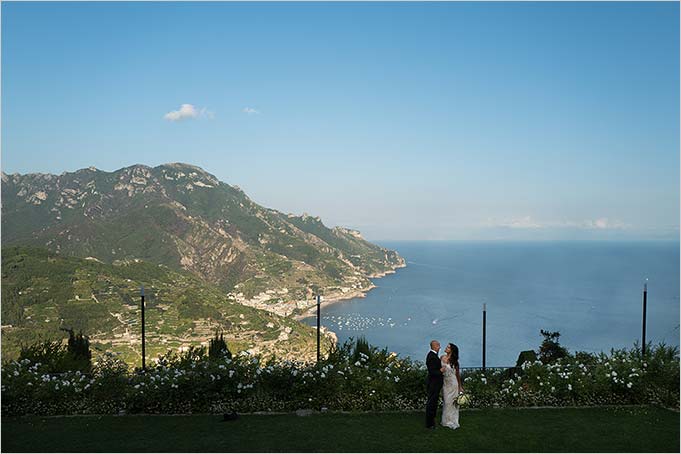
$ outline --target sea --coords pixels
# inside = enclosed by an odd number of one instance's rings
[[[372,345],[424,362],[431,339],[437,339],[444,345],[451,342],[459,346],[461,367],[479,367],[482,363],[483,308],[486,308],[486,367],[514,366],[520,351],[537,350],[543,338],[540,333],[541,329],[560,333],[559,342],[570,351],[609,352],[613,348],[632,348],[642,337],[643,287],[647,283],[647,303],[646,340],[679,346],[679,241],[615,242],[576,241],[536,242],[403,241],[398,242],[378,242],[382,247],[397,250],[408,266],[373,282],[378,286],[362,298],[356,298],[323,307],[321,324],[337,334],[340,342],[364,336]],[[316,325],[316,316],[303,320],[310,325]]]

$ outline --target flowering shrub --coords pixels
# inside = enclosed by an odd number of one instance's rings
[[[129,369],[116,355],[108,353],[95,361],[91,374],[78,371],[54,374],[42,363],[26,359],[5,364],[2,369],[2,411],[4,415],[38,414],[43,415],[65,414],[168,413],[280,411],[325,407],[331,410],[393,410],[424,409],[426,397],[426,373],[423,365],[375,348],[357,350],[347,343],[329,353],[328,358],[318,365],[241,355],[210,358],[204,349],[192,349],[184,353],[163,355],[145,371]],[[516,368],[500,371],[462,371],[465,391],[470,395],[472,407],[508,406],[631,404],[655,404],[679,408],[679,350],[661,345],[649,351],[643,363],[639,349],[612,351],[610,355],[579,353],[561,358],[552,364],[526,361]]]
[[[68,341],[66,345],[60,340],[40,342],[27,346],[23,346],[19,356],[19,360],[28,360],[33,363],[40,363],[44,365],[43,370],[50,372],[57,373],[79,370],[83,373],[91,372],[91,355],[88,337],[80,333],[76,335],[72,329],[61,329],[69,333]]]
[[[550,364],[543,364],[540,360],[523,362],[520,367],[502,371],[475,371],[464,375],[464,387],[472,396],[472,405],[478,407],[501,406],[579,406],[617,404],[652,404],[679,408],[679,357],[677,348],[660,345],[648,351],[644,362],[638,347],[628,350],[612,350],[609,356],[603,353],[593,354],[581,352],[563,357]]]

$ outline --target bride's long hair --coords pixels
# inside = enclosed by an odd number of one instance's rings
[[[459,369],[459,351],[458,347],[454,344],[453,343],[449,343],[450,351],[449,360],[451,367],[457,370]]]

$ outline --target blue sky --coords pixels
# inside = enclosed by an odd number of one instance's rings
[[[137,163],[152,165],[176,161],[197,164],[222,180],[242,187],[255,202],[286,212],[318,214],[326,224],[359,228],[369,239],[649,239],[679,237],[679,3],[351,3],[2,3],[2,169],[6,172],[62,172],[92,166],[109,171]]]

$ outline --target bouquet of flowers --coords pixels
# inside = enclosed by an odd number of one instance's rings
[[[460,406],[467,406],[470,402],[470,397],[462,392],[461,392],[458,397],[457,396],[456,403]]]

